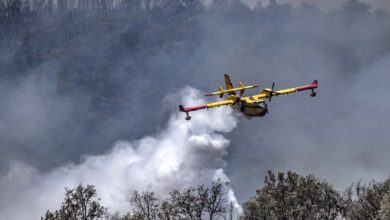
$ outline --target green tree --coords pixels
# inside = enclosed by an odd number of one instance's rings
[[[379,214],[379,218],[382,220],[386,220],[390,219],[390,191],[388,191],[385,195],[381,201]]]
[[[390,179],[381,183],[375,183],[373,182],[368,185],[369,186],[363,185],[359,182],[355,185],[351,185],[346,191],[344,197],[344,217],[347,219],[354,220],[379,219],[380,215],[386,216],[387,212],[386,211],[387,202],[386,204],[387,195],[390,189]]]
[[[203,184],[195,188],[193,186],[183,190],[173,190],[170,197],[169,202],[173,208],[175,215],[182,219],[187,219],[196,220],[207,219],[212,220],[219,216],[223,216],[227,210],[229,203],[227,197],[227,191],[225,185],[220,181],[216,181],[218,182],[214,182],[210,188],[206,188]]]
[[[140,219],[153,220],[157,218],[159,211],[159,204],[157,199],[155,196],[154,192],[147,191],[141,194],[136,191],[134,191],[132,196],[130,200],[130,202],[133,207],[134,218]]]
[[[161,220],[180,219],[200,220],[205,219],[213,220],[219,216],[224,216],[228,209],[229,203],[227,197],[227,190],[225,186],[220,180],[216,182],[212,183],[211,187],[207,187],[204,185],[200,185],[196,187],[190,187],[183,189],[178,189],[171,191],[169,198],[161,202],[156,198],[154,193],[149,191],[141,193],[141,194],[135,191],[130,199],[131,204],[133,208],[132,213],[128,213],[126,218],[124,215],[123,219],[130,220],[142,219],[151,220],[157,219]],[[226,213],[231,215],[233,213]]]
[[[256,195],[249,199],[244,205],[244,214],[243,219],[262,219],[266,220],[270,219],[336,219],[341,213],[341,205],[342,200],[340,195],[327,183],[318,179],[312,175],[306,176],[301,176],[291,171],[287,172],[287,176],[283,173],[279,173],[276,175],[270,171],[269,172],[265,179],[265,183],[263,187],[257,190]]]
[[[80,183],[76,188],[72,189],[65,188],[65,198],[61,205],[60,209],[53,212],[47,211],[45,215],[42,219],[47,220],[89,220],[102,219],[107,217],[107,208],[103,207],[100,203],[100,198],[96,198],[97,196],[97,191],[93,185],[88,185],[84,186]]]

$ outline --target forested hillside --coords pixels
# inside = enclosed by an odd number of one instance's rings
[[[97,0],[59,0],[56,5],[53,0],[2,0],[0,4],[0,65],[2,110],[0,114],[2,132],[0,137],[5,147],[1,156],[2,167],[6,167],[10,157],[25,161],[43,170],[60,165],[69,160],[78,161],[78,155],[103,153],[118,138],[135,138],[157,130],[163,123],[169,111],[176,108],[177,103],[167,108],[163,97],[187,84],[209,90],[213,86],[210,82],[221,78],[224,70],[243,75],[241,80],[275,80],[281,77],[287,77],[305,65],[304,74],[315,72],[326,77],[335,78],[341,81],[388,52],[390,47],[386,42],[390,39],[388,12],[383,10],[370,11],[370,6],[354,0],[349,0],[342,8],[328,12],[322,12],[315,5],[304,4],[296,8],[273,1],[267,6],[259,6],[253,9],[237,0],[217,0],[207,7],[199,0],[123,0],[119,1]],[[307,63],[295,59],[293,53],[300,53]],[[227,68],[226,63],[233,64],[231,68]],[[259,79],[259,68],[262,73]]]
[[[1,113],[3,131],[0,138],[7,144],[9,154],[28,161],[41,168],[64,162],[71,158],[76,159],[78,155],[90,152],[100,152],[119,138],[130,134],[134,139],[148,131],[155,131],[156,127],[166,117],[167,109],[160,108],[156,112],[156,106],[161,106],[163,95],[178,89],[180,85],[171,80],[184,81],[186,73],[180,71],[180,67],[187,63],[187,54],[192,53],[199,40],[199,23],[204,7],[199,1],[156,1],[130,0],[113,3],[113,1],[58,1],[58,5],[53,5],[53,1],[33,1],[29,3],[21,0],[1,1],[0,10],[0,62],[1,86],[5,109]],[[44,157],[43,163],[28,158]],[[62,152],[60,157],[52,158],[54,152]],[[133,117],[143,113],[149,117]],[[17,139],[11,137],[16,133],[21,137]],[[7,161],[7,157],[3,154],[2,163]],[[11,92],[19,89],[21,93],[15,94]],[[171,60],[172,56],[176,57],[175,62]],[[16,121],[22,119],[23,125]]]

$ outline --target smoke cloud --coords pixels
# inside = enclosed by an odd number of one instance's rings
[[[65,187],[72,187],[81,182],[95,185],[102,200],[102,204],[108,207],[111,212],[119,211],[123,213],[130,210],[129,197],[133,190],[144,191],[149,189],[154,191],[162,198],[166,197],[171,190],[186,186],[195,186],[201,184],[208,184],[219,179],[225,182],[230,182],[224,171],[226,164],[224,158],[227,154],[227,149],[229,142],[222,134],[230,131],[237,126],[237,121],[229,108],[219,108],[221,109],[195,113],[192,121],[184,120],[183,115],[176,112],[171,115],[165,128],[156,134],[132,141],[118,141],[107,154],[96,156],[84,156],[80,164],[70,164],[57,168],[49,173],[40,173],[36,169],[21,162],[13,162],[9,171],[6,175],[0,178],[1,197],[0,212],[0,219],[39,219],[47,209],[58,209],[62,200]],[[169,97],[178,97],[185,105],[198,104],[204,102],[199,96],[199,92],[189,87],[180,91],[180,97],[174,94]],[[229,199],[239,207],[232,189],[228,193]]]

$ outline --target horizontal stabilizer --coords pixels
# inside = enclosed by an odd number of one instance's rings
[[[237,91],[240,91],[242,94],[246,89],[250,89],[258,87],[257,85],[242,86],[244,85],[241,83],[242,87],[235,88],[224,90],[220,90],[221,87],[218,87],[218,92],[214,92],[204,95],[206,96],[221,95],[226,94],[224,93],[229,93]],[[221,96],[219,97],[223,98]]]

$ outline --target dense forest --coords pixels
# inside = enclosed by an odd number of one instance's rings
[[[312,175],[303,176],[291,171],[284,173],[280,172],[276,174],[270,171],[265,178],[264,185],[256,191],[256,194],[243,204],[243,213],[238,216],[234,214],[233,204],[229,202],[225,183],[218,181],[207,187],[203,185],[196,187],[188,187],[172,191],[166,200],[160,201],[153,191],[140,192],[134,191],[129,201],[132,211],[124,215],[118,213],[110,214],[108,209],[100,204],[97,192],[93,185],[84,186],[80,184],[74,189],[66,189],[65,198],[60,208],[52,212],[48,210],[42,219],[49,220],[82,219],[141,220],[153,220],[186,219],[195,220],[210,219],[275,220],[285,220],[292,219],[297,220],[312,219],[316,220],[331,219],[362,220],[373,219],[390,220],[390,179],[380,183],[373,182],[366,186],[359,183],[350,186],[342,195],[334,189],[331,184]]]

